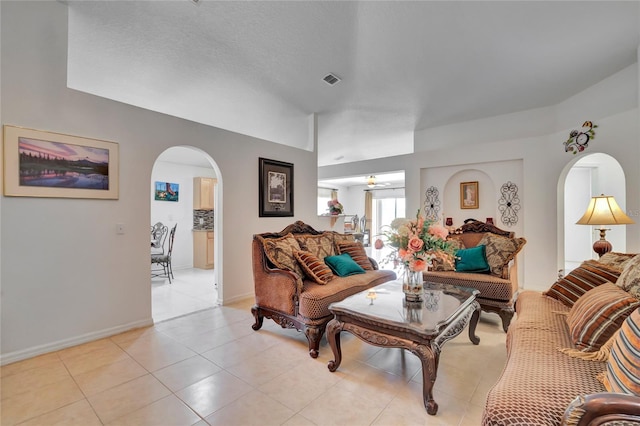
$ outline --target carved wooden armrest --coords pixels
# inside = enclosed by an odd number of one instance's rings
[[[376,260],[370,257],[368,257],[368,258],[371,263],[374,270],[378,270],[379,268],[379,266]]]
[[[640,397],[632,395],[615,393],[608,393],[604,392],[580,396],[573,400],[565,412],[562,421],[562,425],[573,426],[594,426],[606,424],[615,421],[640,425]]]

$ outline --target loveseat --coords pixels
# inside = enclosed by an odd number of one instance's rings
[[[561,277],[545,293],[528,290],[520,292],[516,305],[516,318],[508,329],[506,343],[508,358],[500,378],[488,394],[482,420],[482,426],[529,425],[621,425],[640,424],[640,385],[637,381],[640,371],[639,344],[635,350],[635,361],[621,351],[622,331],[634,328],[637,334],[640,329],[640,256],[633,257],[614,254],[601,257],[602,262],[591,260],[585,262],[565,277]],[[619,359],[627,359],[627,372],[635,383],[635,390],[625,390],[611,385],[618,382],[617,374],[625,370],[614,366]],[[637,324],[630,328],[626,325],[632,320]],[[640,344],[639,333],[633,339]]]
[[[285,328],[294,328],[305,333],[309,346],[309,353],[312,358],[318,357],[319,345],[327,324],[334,317],[327,308],[331,303],[340,301],[346,297],[396,278],[396,274],[389,270],[380,270],[376,262],[367,256],[361,243],[355,241],[352,235],[328,231],[320,232],[301,221],[297,221],[279,232],[257,234],[253,236],[252,247],[252,258],[256,304],[251,309],[255,319],[252,329],[259,330],[262,326],[264,317],[269,318]],[[328,257],[335,260],[336,271],[332,271],[324,261]],[[347,276],[338,276],[334,272],[345,275],[345,268],[353,267],[354,261],[362,270],[346,270]]]
[[[513,232],[503,230],[493,225],[472,219],[468,219],[462,226],[449,236],[449,240],[456,243],[460,249],[465,250],[483,247],[487,269],[478,272],[466,271],[461,272],[442,263],[435,263],[433,269],[423,273],[424,279],[431,282],[441,283],[473,288],[480,291],[477,299],[483,311],[497,313],[501,318],[505,333],[514,314],[514,304],[519,289],[517,273],[517,255],[526,243],[525,238],[517,238]]]

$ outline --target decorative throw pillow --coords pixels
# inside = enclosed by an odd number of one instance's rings
[[[293,252],[295,256],[306,275],[318,284],[326,284],[336,277],[331,270],[325,263],[310,252],[300,250]]]
[[[610,338],[632,312],[640,306],[640,301],[612,283],[608,282],[592,289],[579,298],[568,313],[567,320],[572,341],[577,349],[587,352],[596,351]]]
[[[455,271],[455,259],[447,254],[442,256],[437,256],[432,258],[432,271]],[[451,237],[447,240],[455,251],[466,248],[463,241],[460,238]],[[445,261],[445,257],[448,259]]]
[[[300,234],[295,237],[301,248],[313,254],[320,259],[322,259],[327,256],[335,255],[336,253],[334,248],[332,235],[328,233],[324,233],[316,235],[304,234]]]
[[[518,253],[526,243],[526,239],[522,238],[511,238],[490,233],[486,233],[479,241],[478,245],[486,245],[486,255],[487,261],[490,266],[492,275],[500,277],[503,277],[503,269]]]
[[[572,307],[579,298],[588,291],[606,282],[616,282],[621,271],[617,269],[609,267],[593,260],[589,260],[584,262],[578,267],[565,276],[559,279],[543,294],[554,299],[558,300],[568,307]]]
[[[333,272],[335,274],[341,277],[357,274],[365,273],[365,270],[358,265],[348,254],[344,253],[339,255],[329,256],[324,259],[325,262]]]
[[[614,333],[597,351],[593,352],[584,352],[578,349],[574,348],[558,348],[559,351],[569,356],[569,357],[592,361],[603,362],[607,361],[612,347],[615,339],[620,331],[618,328]]]
[[[491,270],[486,258],[486,248],[483,244],[478,246],[466,249],[461,249],[456,252],[455,269],[458,272],[465,272],[486,273]]]
[[[303,272],[293,252],[300,250],[300,247],[293,234],[288,234],[283,237],[277,238],[263,238],[263,244],[265,253],[268,258],[276,267],[294,272],[300,276],[298,277],[303,277]]]
[[[338,242],[338,250],[339,254],[347,253],[357,264],[365,270],[373,270],[373,268],[362,243],[358,242]]]
[[[624,269],[621,273],[616,283],[619,287],[628,292],[635,297],[640,299],[640,256],[634,256],[626,265]]]
[[[626,253],[612,252],[608,252],[601,256],[597,261],[608,266],[622,270],[624,270],[627,264],[635,257],[636,257],[637,253]]]
[[[635,310],[624,322],[612,346],[607,364],[603,383],[608,392],[616,392],[629,394],[640,396],[640,382],[637,377],[640,377],[640,310]]]

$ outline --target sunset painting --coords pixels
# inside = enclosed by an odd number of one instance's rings
[[[19,163],[19,180],[20,186],[50,187],[104,190],[109,191],[109,149],[42,140],[24,137],[18,137]]]

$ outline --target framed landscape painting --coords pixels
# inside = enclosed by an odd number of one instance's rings
[[[259,217],[280,217],[293,216],[293,164],[264,158],[259,158]]]
[[[119,147],[117,143],[106,141],[37,130],[5,125],[4,130],[4,196],[113,199],[118,199],[119,191],[118,173]]]

